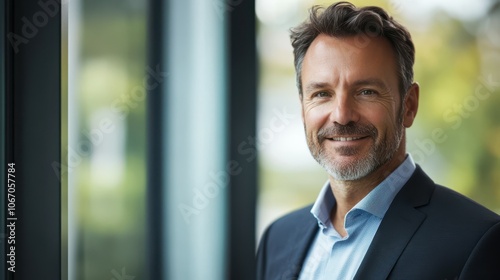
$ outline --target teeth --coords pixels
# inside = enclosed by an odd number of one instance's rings
[[[333,137],[335,138],[331,138],[335,141],[349,141],[361,139],[363,137]]]

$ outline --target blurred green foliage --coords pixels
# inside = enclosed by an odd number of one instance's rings
[[[476,33],[480,26],[491,17],[500,15],[498,8],[476,22],[463,22],[441,13],[425,33],[413,33],[417,51],[415,70],[415,79],[421,84],[420,107],[417,119],[417,130],[429,132],[440,127],[447,137],[443,143],[436,143],[436,153],[440,154],[442,160],[440,165],[422,161],[422,165],[437,169],[434,173],[437,181],[467,195],[482,204],[495,211],[500,212],[500,183],[498,175],[500,171],[498,147],[500,143],[499,133],[500,125],[500,69],[488,67],[484,63],[485,52],[491,52],[500,60],[500,45],[492,45],[492,49],[481,49],[482,34]],[[414,149],[418,147],[408,145]]]
[[[112,119],[113,125],[118,126],[117,112],[113,111],[115,102],[126,107],[122,112],[124,117],[124,129],[121,136],[125,143],[123,161],[118,164],[123,166],[123,172],[106,174],[110,177],[117,176],[114,186],[109,186],[92,179],[92,154],[82,157],[82,162],[76,169],[75,175],[77,194],[77,227],[76,280],[113,279],[113,270],[120,274],[125,267],[126,275],[133,276],[137,279],[146,279],[146,210],[145,201],[146,179],[146,142],[145,99],[127,104],[134,87],[142,85],[146,72],[146,1],[120,1],[108,0],[104,1],[82,0],[80,9],[79,64],[77,98],[78,106],[80,139],[86,138],[84,131],[90,131],[92,120],[98,112],[97,117]],[[103,137],[113,137],[109,134]],[[111,161],[110,165],[117,164]]]

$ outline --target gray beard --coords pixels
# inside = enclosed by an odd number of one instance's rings
[[[378,133],[375,127],[370,125],[366,126],[358,126],[353,124],[340,127],[333,127],[328,129],[320,130],[318,134],[317,144],[313,143],[308,137],[307,142],[312,155],[317,162],[336,180],[343,181],[349,181],[358,180],[367,176],[392,159],[401,144],[403,132],[402,123],[398,122],[397,127],[395,127],[395,133],[391,140],[384,136],[379,144],[375,142],[366,156],[360,159],[346,163],[332,158],[320,143],[327,141],[324,137],[329,134],[345,134],[360,132],[369,133],[374,141],[376,141]],[[348,155],[352,155],[356,153],[355,149],[346,147],[335,149],[339,154]],[[339,131],[335,133],[332,131]],[[315,148],[319,146],[319,149]]]
[[[392,159],[402,139],[398,138],[393,144],[395,145],[385,146],[384,148],[378,147],[383,145],[374,145],[367,156],[358,160],[347,163],[340,163],[329,157],[323,149],[321,149],[316,160],[335,180],[342,181],[349,181],[358,180],[365,177]],[[377,153],[377,150],[384,152],[382,153]],[[388,142],[383,144],[389,144]]]

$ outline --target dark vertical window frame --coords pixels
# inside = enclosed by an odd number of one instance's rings
[[[6,156],[5,151],[6,137],[6,99],[5,101],[6,93],[5,75],[6,55],[6,43],[5,39],[7,34],[6,29],[7,14],[6,12],[5,1],[0,1],[0,79],[0,162],[2,162],[2,166],[6,166]],[[4,169],[0,174],[1,185],[4,186],[0,192],[0,253],[1,251],[0,260],[0,274],[4,279],[6,275],[6,270],[5,266],[6,262],[6,258],[5,249],[7,240],[5,220],[6,219],[5,212],[7,205],[6,201],[7,187],[5,171]]]
[[[68,37],[68,1],[66,4],[60,5],[60,32],[61,36],[60,43],[60,84],[61,88],[60,99],[60,157],[60,163],[67,163],[69,142],[68,135],[68,103],[69,93],[68,95],[69,82],[68,78],[69,72],[68,66],[69,62],[68,54],[69,50]],[[68,252],[69,248],[68,243],[69,228],[68,223],[68,215],[69,211],[68,206],[68,166],[65,164],[61,164],[60,177],[60,195],[61,199],[60,216],[61,223],[60,227],[61,241],[60,245],[61,247],[61,280],[66,280],[69,278],[68,263],[69,259]]]
[[[14,107],[13,94],[13,63],[12,61],[14,52],[10,46],[8,40],[6,40],[4,46],[5,48],[3,53],[5,60],[4,68],[5,74],[5,141],[5,156],[3,165],[6,169],[8,163],[12,161],[14,157],[13,145],[14,139],[14,120],[13,111]],[[5,33],[6,37],[13,27],[13,10],[12,3],[14,1],[5,0],[3,2],[5,9]],[[7,264],[5,261],[5,271],[3,271],[5,279],[14,279],[13,274],[7,270]],[[4,206],[5,212],[3,213],[6,215],[1,218],[5,221],[7,218],[7,202]],[[9,233],[4,223],[5,235],[6,241]],[[6,257],[7,249],[9,248],[6,244],[3,253]],[[7,187],[4,190],[4,195],[7,196]]]
[[[61,179],[53,168],[53,163],[61,163],[61,42],[61,5],[55,0],[53,8],[58,12],[49,14],[37,1],[6,0],[7,17],[6,62],[6,95],[7,113],[6,117],[7,131],[6,140],[7,162],[15,162],[16,188],[16,218],[15,235],[16,273],[7,273],[7,279],[61,279],[61,198]],[[23,40],[17,45],[14,40]]]
[[[163,157],[164,152],[164,148],[167,144],[168,139],[163,139],[164,132],[163,109],[164,101],[163,95],[168,79],[168,75],[163,82],[158,84],[156,88],[148,90],[147,97],[147,179],[147,236],[147,271],[148,279],[165,279],[164,271],[167,266],[164,251],[164,245],[167,239],[163,230],[163,223],[169,223],[164,216],[164,194],[163,190],[164,186],[163,173],[166,167],[166,162]],[[154,69],[158,64],[160,69],[166,69],[164,53],[164,49],[167,43],[168,36],[165,36],[164,26],[168,15],[164,10],[168,7],[167,0],[148,0],[147,55],[147,64]]]
[[[229,157],[240,163],[242,170],[241,174],[231,177],[229,192],[229,239],[228,254],[229,266],[228,279],[255,279],[256,202],[257,194],[257,158],[239,152],[239,145],[250,137],[256,137],[257,81],[256,30],[255,0],[226,0],[222,1],[227,5],[229,65],[228,69],[229,93]]]

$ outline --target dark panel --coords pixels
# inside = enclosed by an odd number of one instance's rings
[[[229,251],[228,260],[229,264],[228,279],[255,279],[255,219],[257,172],[256,148],[250,151],[248,146],[243,147],[244,151],[240,145],[244,142],[249,143],[248,137],[256,137],[257,78],[255,15],[255,0],[237,1],[225,1],[228,19],[228,35],[229,65],[228,69],[229,89],[229,134],[230,142],[229,158],[238,162],[242,169],[242,173],[231,177],[229,192]]]
[[[163,147],[166,147],[168,137],[164,139],[163,108],[164,104],[163,97],[164,88],[167,82],[167,80],[148,90],[147,95],[147,201],[147,224],[148,228],[147,241],[147,271],[148,279],[164,279],[163,271],[167,264],[163,252],[166,239],[166,234],[163,230],[163,224],[168,222],[163,215],[163,191],[164,181],[162,178],[166,163],[163,157]],[[153,69],[166,69],[164,62],[164,55],[166,38],[161,34],[165,34],[163,28],[164,28],[167,15],[164,11],[164,6],[169,1],[157,0],[149,0],[148,4],[148,37],[147,41],[148,55],[147,62],[149,67]]]
[[[0,24],[0,163],[1,161],[4,167],[6,162],[5,151],[5,136],[6,132],[5,121],[6,112],[5,93],[6,89],[5,80],[5,45],[6,31],[5,26],[7,15],[5,8],[5,1],[0,1]],[[6,237],[5,212],[7,205],[6,200],[7,188],[3,188],[0,192],[0,269],[0,275],[5,279],[5,275],[6,267],[5,269],[6,260],[5,245],[7,241]],[[0,174],[1,185],[4,186],[6,181],[6,175],[4,169]]]
[[[60,108],[61,85],[60,78],[60,47],[61,43],[60,34],[61,23],[60,16],[60,5],[55,1],[32,1],[8,0],[9,13],[7,43],[8,66],[7,70],[8,134],[7,140],[8,162],[15,163],[16,188],[15,227],[15,274],[9,274],[10,279],[61,279],[60,215],[61,211],[60,181],[51,164],[55,162],[61,162],[60,145],[60,127],[61,123]]]

